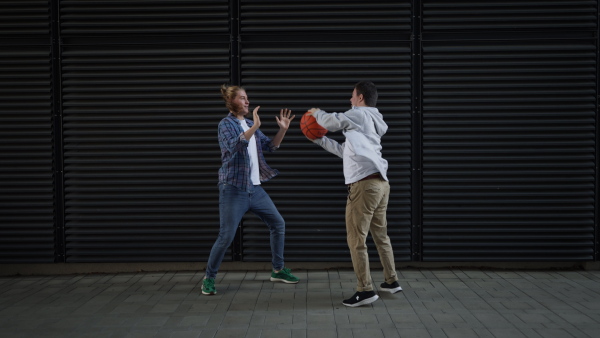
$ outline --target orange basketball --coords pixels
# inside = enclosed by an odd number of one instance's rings
[[[302,132],[305,136],[311,140],[315,140],[317,138],[321,138],[327,133],[327,129],[324,128],[318,124],[314,116],[310,115],[307,115],[308,112],[302,116],[300,123],[300,127]]]

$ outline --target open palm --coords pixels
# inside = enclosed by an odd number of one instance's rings
[[[276,118],[278,126],[282,129],[288,129],[291,123],[291,122],[295,117],[295,115],[291,115],[292,111],[286,108],[287,109],[281,109],[280,114],[280,116],[276,116]]]

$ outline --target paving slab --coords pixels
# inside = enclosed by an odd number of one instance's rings
[[[302,281],[298,284],[270,283],[268,271],[222,271],[216,279],[217,296],[201,296],[201,272],[153,272],[43,276],[0,276],[0,337],[182,337],[216,338],[221,337],[357,338],[422,337],[488,337],[492,338],[537,337],[596,337],[600,327],[600,272],[577,270],[532,270],[456,269],[399,269],[398,275],[403,291],[395,294],[379,292],[380,299],[369,305],[356,308],[344,307],[340,301],[354,294],[355,276],[350,269],[305,270],[293,271]],[[382,271],[373,270],[374,286],[381,284]]]

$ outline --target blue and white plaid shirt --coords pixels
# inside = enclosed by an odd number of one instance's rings
[[[218,139],[221,150],[222,165],[219,171],[219,182],[232,185],[246,192],[252,193],[254,189],[250,175],[250,160],[248,150],[248,142],[245,138],[241,123],[242,122],[230,112],[227,117],[223,118],[219,124],[218,129]],[[271,139],[267,138],[260,130],[256,130],[255,136],[257,147],[260,181],[265,182],[276,176],[278,171],[269,167],[267,164],[262,150],[272,152],[279,148],[273,144]],[[253,126],[253,121],[246,119],[246,122],[250,128]]]

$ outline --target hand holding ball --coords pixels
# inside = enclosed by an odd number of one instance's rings
[[[300,123],[300,127],[302,132],[308,139],[313,140],[318,139],[316,138],[321,138],[327,133],[327,129],[324,128],[318,124],[315,117],[311,115],[307,115],[308,112],[302,116]]]

